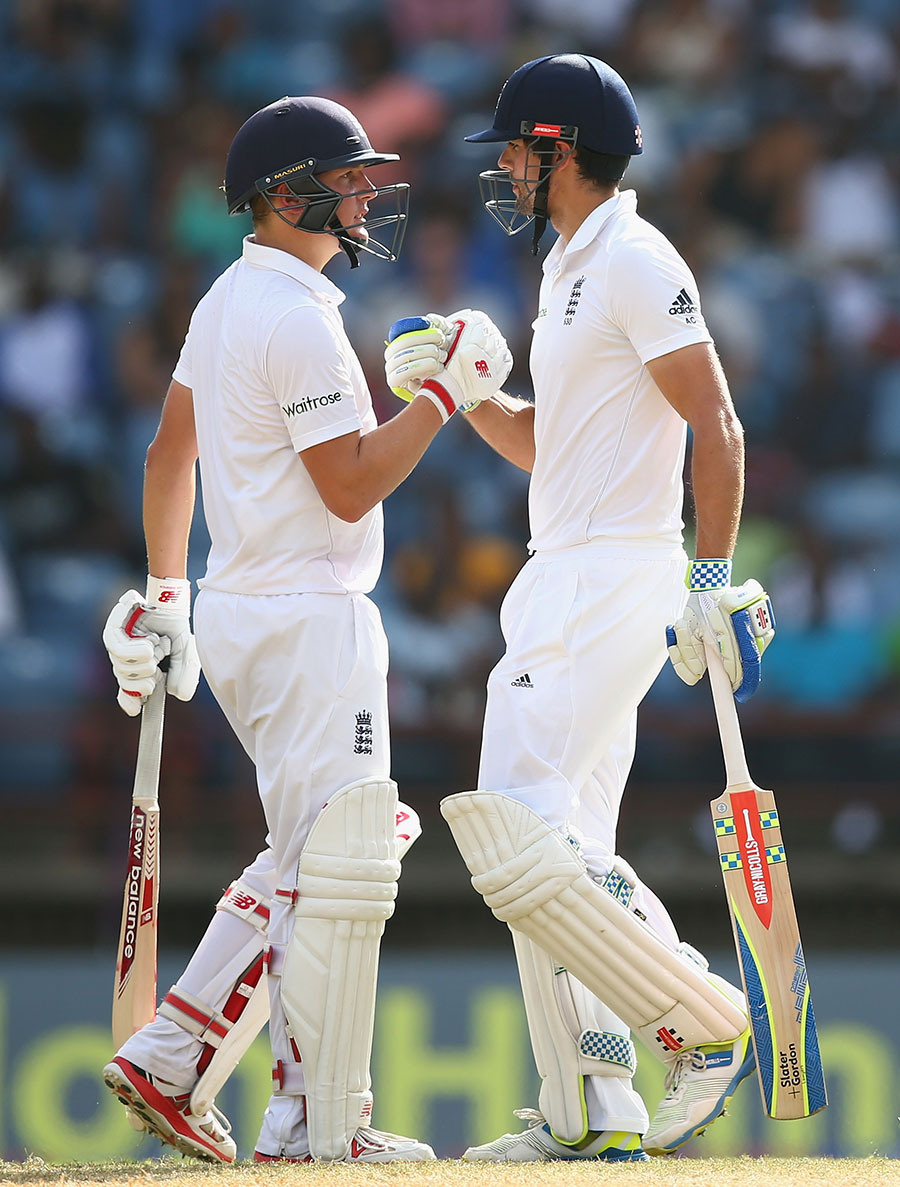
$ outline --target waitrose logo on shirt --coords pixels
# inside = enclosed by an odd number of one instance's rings
[[[288,417],[296,416],[317,408],[336,403],[341,401],[343,397],[341,392],[333,392],[317,397],[309,397],[282,406],[283,413]]]

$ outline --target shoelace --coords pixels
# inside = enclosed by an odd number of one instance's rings
[[[698,1050],[693,1049],[679,1052],[676,1056],[665,1076],[664,1085],[667,1094],[674,1091],[678,1086],[682,1077],[687,1070],[704,1071],[706,1064],[706,1054]]]
[[[529,1107],[514,1109],[514,1115],[528,1123],[528,1128],[532,1129],[546,1124],[546,1118],[539,1110]]]
[[[370,1127],[358,1127],[355,1137],[362,1143],[364,1143],[371,1148],[384,1150],[388,1148],[388,1142],[385,1141],[385,1137],[397,1135],[387,1135],[375,1130]]]

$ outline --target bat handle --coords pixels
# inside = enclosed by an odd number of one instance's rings
[[[141,713],[141,722],[133,794],[133,801],[156,802],[160,766],[166,691],[166,681],[163,677],[158,679],[155,687],[144,703]]]
[[[716,647],[704,643],[715,711],[717,719],[726,771],[726,780],[729,787],[752,782],[747,764],[737,712],[729,679],[721,656]]]

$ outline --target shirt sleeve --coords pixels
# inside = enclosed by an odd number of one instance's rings
[[[642,363],[692,344],[712,341],[701,311],[698,287],[690,270],[671,245],[645,242],[638,244],[632,243],[615,253],[610,261],[609,283],[613,318],[631,342]]]
[[[299,451],[363,428],[353,389],[346,342],[325,317],[315,309],[299,308],[293,310],[278,322],[269,340],[265,358],[266,375],[281,409],[281,413],[295,449]]]
[[[190,326],[177,362],[172,374],[174,380],[188,388],[192,388],[191,339]]]

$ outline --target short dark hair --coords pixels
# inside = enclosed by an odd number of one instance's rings
[[[249,200],[249,207],[252,217],[252,223],[254,227],[263,222],[272,209],[263,194],[256,194]]]
[[[581,177],[585,180],[601,184],[613,184],[622,180],[631,158],[626,155],[614,155],[597,152],[581,145],[575,145],[575,162]]]

